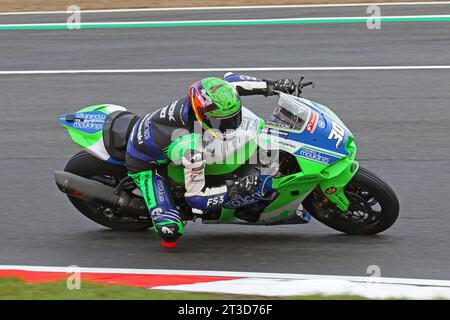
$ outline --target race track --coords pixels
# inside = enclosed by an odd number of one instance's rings
[[[65,163],[77,150],[58,123],[58,116],[96,103],[112,103],[122,105],[139,114],[151,111],[184,94],[187,86],[195,79],[208,75],[222,76],[223,72],[215,72],[25,75],[0,75],[0,161],[2,176],[0,180],[0,264],[147,268],[279,272],[364,276],[369,265],[379,265],[382,276],[450,279],[450,213],[448,208],[450,176],[450,70],[305,71],[249,72],[255,76],[272,79],[288,76],[297,78],[301,75],[316,82],[316,88],[305,91],[305,96],[329,106],[343,119],[356,137],[361,164],[376,173],[389,183],[397,193],[401,206],[400,217],[395,225],[383,234],[370,237],[346,236],[312,221],[309,225],[297,226],[254,227],[190,223],[174,251],[163,250],[153,232],[126,233],[110,231],[90,221],[77,212],[57,189],[53,180],[53,171],[62,169]],[[450,22],[383,23],[381,30],[370,31],[362,24],[275,25],[216,27],[39,31],[0,31],[0,71],[23,70],[178,68],[307,67],[430,65],[450,65]],[[183,15],[179,12],[101,14],[92,21],[130,20],[225,19],[281,17],[365,15],[365,8],[313,9],[242,11],[220,14],[213,11]],[[450,14],[449,5],[385,9],[390,14]],[[256,113],[268,118],[276,102],[276,98],[246,97],[244,102]],[[0,16],[0,23],[53,22],[58,20],[51,16]]]

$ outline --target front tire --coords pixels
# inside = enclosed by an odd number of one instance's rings
[[[307,209],[312,215],[316,219],[331,228],[348,234],[367,235],[377,234],[386,230],[392,226],[398,218],[399,210],[399,202],[393,190],[382,180],[370,171],[361,167],[345,188],[344,192],[350,201],[349,209],[346,213],[342,212],[333,205],[318,188],[310,195],[305,203]]]
[[[82,177],[98,181],[111,186],[115,187],[121,180],[127,176],[127,171],[124,167],[108,163],[101,160],[84,151],[81,151],[70,159],[66,165],[64,171],[72,173]],[[145,219],[132,218],[128,217],[118,217],[111,209],[102,207],[97,204],[86,202],[78,198],[67,195],[69,200],[75,208],[88,218],[97,223],[108,228],[115,230],[127,231],[144,230],[152,226],[152,222],[149,216]]]

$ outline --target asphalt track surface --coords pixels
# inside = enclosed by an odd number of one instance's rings
[[[278,272],[364,276],[369,265],[379,265],[381,276],[450,279],[450,214],[449,210],[450,156],[449,122],[450,70],[386,70],[380,71],[309,71],[301,74],[316,82],[316,88],[307,90],[305,96],[330,106],[347,124],[356,137],[361,164],[378,174],[394,188],[401,202],[400,218],[392,228],[378,236],[364,237],[343,235],[314,221],[308,225],[263,227],[190,224],[175,250],[163,250],[153,232],[114,232],[97,225],[79,214],[54,185],[52,171],[62,169],[68,158],[78,151],[57,122],[59,115],[98,103],[115,103],[141,114],[163,105],[184,93],[187,85],[196,78],[220,73],[33,75],[0,75],[0,163],[1,167],[0,192],[1,215],[0,232],[0,264],[187,269]],[[58,31],[0,31],[0,70],[175,68],[234,67],[406,65],[450,65],[450,23],[384,23],[381,30],[370,31],[360,24],[282,26],[137,29]],[[263,117],[269,117],[276,98],[250,97],[244,100],[248,106]],[[265,78],[298,77],[296,72],[260,72],[253,75]],[[430,13],[430,7],[414,9],[412,14],[441,14],[443,9]],[[271,16],[282,16],[284,11],[271,9]],[[164,13],[166,20],[175,20],[172,12]]]

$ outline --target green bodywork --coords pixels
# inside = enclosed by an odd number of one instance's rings
[[[298,164],[302,171],[301,172],[275,179],[272,184],[273,188],[280,192],[280,196],[265,210],[273,210],[280,207],[294,200],[300,196],[295,197],[289,196],[292,192],[298,191],[301,196],[318,185],[326,196],[342,211],[346,212],[349,205],[349,201],[344,193],[344,188],[356,173],[359,167],[359,163],[355,159],[357,149],[352,137],[349,137],[346,147],[349,153],[349,155],[339,160],[335,163],[331,165],[326,165],[302,158],[298,157],[296,159]],[[333,187],[333,193],[326,193]],[[303,145],[313,149],[313,146]]]
[[[347,138],[346,148],[348,155],[339,160],[331,165],[324,164],[300,157],[296,157],[297,162],[302,171],[300,172],[278,178],[272,178],[272,188],[278,191],[278,196],[272,203],[265,208],[263,212],[267,213],[276,212],[276,214],[264,221],[268,224],[279,222],[296,212],[289,204],[297,204],[299,199],[307,194],[317,186],[319,186],[323,192],[341,211],[346,212],[349,205],[349,201],[344,192],[344,188],[357,172],[359,165],[355,158],[357,149],[352,135]],[[176,152],[168,152],[176,156],[170,159],[175,162],[180,160],[186,150],[190,148],[196,149],[199,136],[195,134],[191,134],[180,138],[173,143],[169,149]],[[219,175],[231,173],[241,166],[242,161],[226,161],[225,164],[207,164],[205,170],[207,175]],[[247,160],[255,154],[258,149],[258,145],[256,141],[250,141],[243,149],[234,154],[234,157]],[[183,166],[179,165],[169,165],[168,173],[170,178],[179,184],[184,184]],[[224,223],[236,221],[234,214],[234,209],[223,208],[221,214],[220,221]],[[312,145],[302,144],[303,146],[320,151],[332,152],[328,150],[322,150]],[[259,130],[264,127],[265,122],[261,119]],[[326,192],[332,189],[332,193]],[[285,211],[282,209],[288,207]]]

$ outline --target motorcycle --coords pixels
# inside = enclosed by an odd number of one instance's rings
[[[241,153],[243,161],[210,162],[205,166],[207,184],[222,184],[225,180],[247,175],[257,175],[261,183],[253,195],[239,195],[216,210],[211,210],[202,214],[194,214],[184,198],[184,178],[182,164],[172,163],[168,166],[171,194],[185,224],[200,217],[203,223],[263,225],[306,224],[314,218],[332,229],[349,234],[369,235],[383,232],[393,225],[399,215],[399,202],[394,192],[382,179],[363,167],[355,160],[357,149],[353,134],[330,108],[301,96],[303,88],[314,83],[304,82],[302,76],[293,94],[278,92],[278,104],[271,119],[265,121],[243,106],[243,124],[254,131],[254,137],[247,140],[234,150],[234,154]],[[103,104],[84,108],[72,114],[65,114],[60,117],[60,123],[68,132],[72,140],[83,149],[69,160],[63,171],[55,171],[55,180],[59,190],[66,194],[73,206],[85,216],[103,226],[116,230],[143,230],[152,226],[152,221],[140,191],[128,175],[124,163],[128,138],[139,117],[122,106]]]

